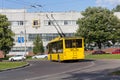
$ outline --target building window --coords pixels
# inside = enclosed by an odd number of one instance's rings
[[[68,25],[68,21],[66,19],[64,22],[64,25]]]
[[[51,20],[45,20],[44,23],[44,25],[49,26],[57,25],[56,24],[56,22]]]
[[[40,21],[38,20],[33,20],[33,27],[40,27]]]
[[[20,26],[24,25],[24,22],[23,21],[17,21],[18,25],[22,25]]]
[[[13,47],[11,50],[11,52],[25,52],[25,47]],[[26,49],[27,52],[30,51],[27,46]]]
[[[16,27],[21,26],[22,26],[26,23],[23,21],[9,21],[11,22],[11,26],[18,26]]]
[[[41,37],[39,38],[42,38],[42,34],[30,34],[28,35],[28,39],[30,42],[34,41],[37,36],[37,35]]]
[[[34,20],[33,23],[33,25],[38,25],[39,24],[38,20]]]
[[[71,20],[71,25],[77,25],[77,21],[75,20]]]
[[[44,34],[29,34],[28,37],[28,41],[32,42],[33,41],[34,41],[37,36],[38,35],[39,35],[42,40],[45,41],[49,41],[59,36],[59,34],[57,33],[52,33],[48,34],[46,33],[42,33]],[[74,33],[65,33],[66,37],[70,37],[74,36]]]
[[[50,21],[48,21],[48,25],[52,25],[52,22]]]
[[[57,25],[58,23],[58,25],[62,26],[67,25],[71,25],[72,26],[77,25],[76,20],[56,20],[56,22],[54,21],[49,20],[45,20],[44,23],[45,26],[49,26],[54,24],[55,25]],[[57,24],[56,24],[56,23],[57,23]]]

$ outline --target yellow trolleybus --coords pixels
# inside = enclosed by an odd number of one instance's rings
[[[63,37],[59,37],[57,38],[56,38],[49,42],[47,47],[48,49],[48,60],[53,61],[60,61],[73,60],[77,60],[84,59],[84,42],[83,38],[71,38]]]

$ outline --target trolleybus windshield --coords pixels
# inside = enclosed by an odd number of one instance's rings
[[[82,48],[82,39],[67,39],[69,40],[65,40],[65,44],[66,48]]]
[[[49,53],[62,53],[63,51],[63,41],[62,40],[60,41],[54,42],[49,44]]]

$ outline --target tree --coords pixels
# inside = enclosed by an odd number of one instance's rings
[[[34,42],[32,43],[34,44],[33,51],[36,55],[38,53],[43,54],[44,52],[44,50],[43,43],[40,37],[39,38],[38,34]]]
[[[77,22],[79,26],[79,27],[76,34],[78,36],[84,37],[85,39],[85,43],[89,45],[90,43],[94,43],[97,47],[98,46],[99,49],[101,49],[102,45],[110,43],[108,42],[110,41],[114,41],[116,42],[118,38],[119,35],[117,34],[119,34],[118,31],[120,28],[120,21],[117,17],[113,15],[113,12],[105,8],[97,7],[92,7],[94,8],[89,7],[83,12],[82,13],[82,14],[84,17],[80,19],[79,18]]]
[[[9,51],[10,51],[14,44],[13,41],[14,43],[13,35],[14,37],[14,34],[9,27],[10,25],[10,23],[5,15],[1,15],[0,13],[0,50],[4,51],[6,55]]]
[[[115,12],[120,12],[120,5],[118,5],[114,8],[113,9],[112,11]]]

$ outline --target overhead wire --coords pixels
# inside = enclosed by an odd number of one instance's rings
[[[25,7],[25,6],[38,5],[40,4],[37,4],[41,1],[39,0],[35,0],[35,2],[34,3],[30,1],[26,1],[22,0],[23,1],[19,0],[5,0],[3,1],[8,1],[10,3],[16,3],[17,4]],[[64,1],[54,2],[56,1],[52,2],[49,2],[49,4],[54,5],[62,5],[60,4],[64,5],[62,4],[68,4],[69,1],[71,4],[71,0],[65,0],[67,1],[62,2]],[[46,3],[43,4],[42,2],[42,7],[44,5],[44,8],[48,3],[45,4]],[[51,8],[50,10],[52,10]],[[50,7],[49,6],[49,8],[50,8]]]
[[[49,17],[47,13],[46,16],[55,28],[60,36],[61,37],[63,37],[61,33],[59,31],[57,27]]]
[[[26,2],[26,1],[18,1],[18,0],[14,0],[13,2],[12,0],[10,2],[12,1],[12,2],[16,3],[17,4],[19,3],[19,5],[24,5],[25,6],[25,5],[28,5],[32,7],[38,9],[41,8],[46,11],[46,9],[44,9],[43,5],[40,5],[40,4],[34,4],[34,5],[29,2]],[[59,25],[56,21],[52,14],[51,14],[51,17],[53,18],[54,21],[55,21],[55,23],[57,24],[57,26],[53,22],[52,20],[50,20],[49,16],[46,14],[46,16],[50,21],[54,27],[55,27],[58,33],[62,37],[64,36],[65,37],[65,34],[62,32],[62,30]],[[60,29],[60,32],[59,32],[59,30],[57,29],[57,26],[58,26],[58,28]],[[5,1],[8,1],[8,0]],[[19,3],[19,2],[21,2]],[[21,4],[20,3],[21,3]],[[60,33],[61,32],[61,33]]]
[[[57,25],[60,30],[63,37],[65,37],[65,35],[62,30],[60,26],[57,22],[52,13],[51,16],[52,17],[54,21]]]

